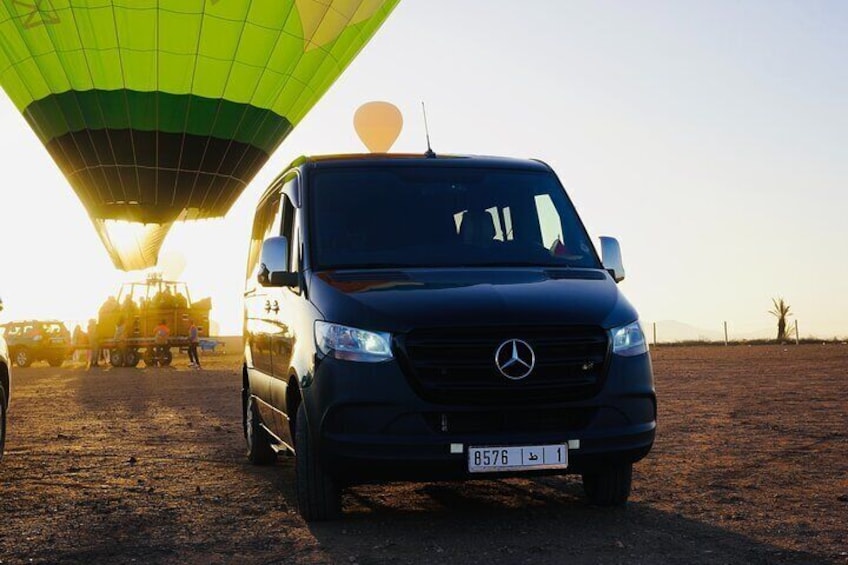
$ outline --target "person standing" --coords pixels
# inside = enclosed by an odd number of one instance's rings
[[[190,324],[189,331],[189,340],[188,353],[190,362],[189,367],[201,369],[198,353],[199,337],[198,329],[194,321],[190,318],[189,323]]]
[[[118,318],[115,331],[114,338],[115,344],[121,355],[122,360],[126,360],[126,330],[124,316]]]
[[[78,362],[80,359],[80,355],[81,353],[80,348],[84,345],[83,340],[84,333],[79,324],[76,324],[72,334],[72,347],[73,349],[72,358],[74,362]]]
[[[87,330],[89,346],[88,365],[89,368],[99,366],[99,360],[101,353],[99,345],[99,341],[97,324],[95,319],[90,319],[88,323]]]
[[[165,319],[161,319],[160,323],[156,328],[154,334],[154,339],[156,350],[156,357],[161,364],[164,364],[165,351],[169,350],[169,342],[170,330]]]

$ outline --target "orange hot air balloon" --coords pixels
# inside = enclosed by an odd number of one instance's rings
[[[174,222],[223,217],[277,147],[316,103],[383,23],[400,0],[101,0],[0,0],[0,84],[50,153],[85,207],[116,267],[127,271],[155,266],[163,239]]]
[[[361,140],[370,152],[381,153],[388,152],[400,134],[403,124],[402,114],[396,106],[388,102],[382,101],[373,101],[361,105],[356,111],[354,117],[354,127]]]

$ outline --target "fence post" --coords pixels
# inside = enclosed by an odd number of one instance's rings
[[[725,321],[723,322],[724,328],[724,336],[725,346],[728,346],[728,337],[727,322]]]
[[[796,318],[795,325],[795,337],[796,345],[800,344],[799,343],[799,333],[798,322]]]
[[[653,346],[656,347],[657,341],[656,322],[653,322]]]

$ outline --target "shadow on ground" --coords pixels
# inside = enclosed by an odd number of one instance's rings
[[[814,555],[790,551],[756,541],[746,536],[655,509],[645,503],[631,503],[625,508],[596,508],[584,503],[579,478],[565,477],[527,480],[515,479],[458,483],[440,483],[357,488],[345,496],[346,512],[343,521],[310,525],[310,531],[332,562],[383,563],[551,563],[757,563],[827,563]]]

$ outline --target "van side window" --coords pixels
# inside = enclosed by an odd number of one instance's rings
[[[300,239],[297,232],[297,209],[293,202],[298,198],[297,195],[299,177],[293,176],[282,186],[281,221],[281,235],[286,237],[288,241],[288,249],[289,263],[288,267],[290,272],[298,272],[300,260],[299,246]]]
[[[259,258],[263,241],[267,238],[279,234],[280,220],[280,208],[281,194],[279,190],[275,190],[270,194],[266,196],[257,209],[254,219],[248,256],[248,260],[246,277],[249,279],[253,276],[258,265]]]
[[[295,245],[294,229],[296,209],[288,197],[284,195],[282,201],[282,211],[281,234],[287,238],[289,245],[289,272],[298,272],[298,259],[297,248]]]

